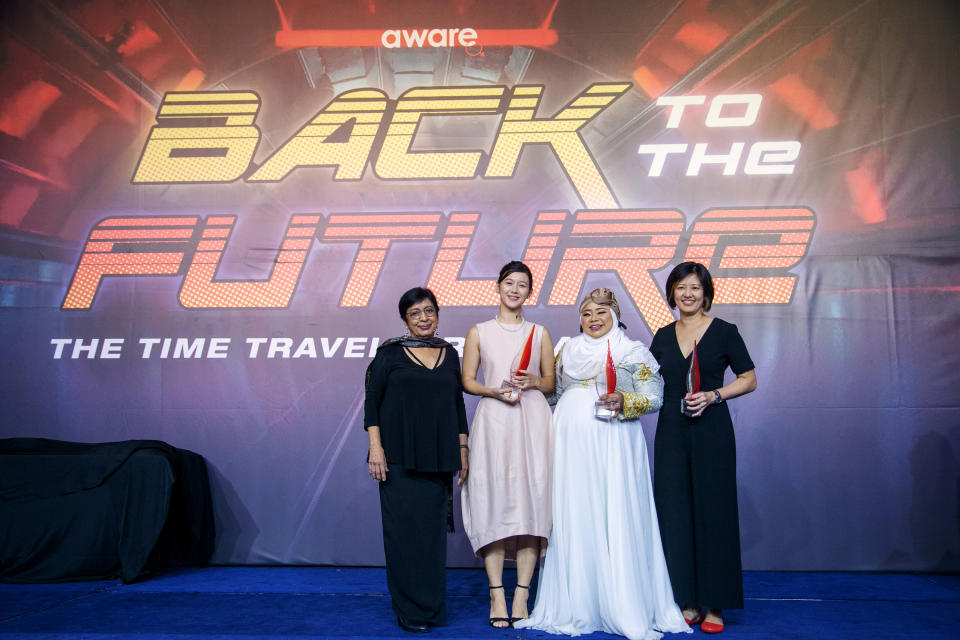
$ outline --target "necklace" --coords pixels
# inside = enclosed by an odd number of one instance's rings
[[[515,325],[511,324],[506,324],[500,320],[499,316],[495,316],[495,320],[500,327],[504,330],[510,332],[518,332],[522,328],[525,322],[521,317],[521,322]]]

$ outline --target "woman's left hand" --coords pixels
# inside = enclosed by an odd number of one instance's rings
[[[603,403],[605,408],[609,410],[619,412],[624,403],[624,397],[622,393],[615,391],[616,392],[602,395],[599,400]]]
[[[457,473],[458,478],[457,481],[457,485],[461,486],[466,483],[468,477],[469,463],[469,449],[464,447],[460,447],[461,464],[461,468]]]
[[[532,388],[539,388],[540,377],[522,370],[519,370],[514,373],[511,379],[521,390],[524,390]]]
[[[686,403],[687,410],[691,412],[691,417],[697,417],[701,415],[707,406],[714,403],[716,399],[715,394],[711,391],[702,391],[695,393],[689,393],[685,395],[684,399]]]

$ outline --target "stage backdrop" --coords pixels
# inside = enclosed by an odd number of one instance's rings
[[[644,341],[673,318],[661,290],[670,267],[686,259],[705,263],[717,279],[716,315],[737,324],[757,365],[759,390],[730,404],[736,426],[744,564],[748,570],[960,570],[960,353],[959,18],[953,1],[839,0],[449,0],[209,0],[32,0],[5,3],[0,80],[0,325],[3,402],[0,436],[36,436],[88,442],[150,437],[198,452],[209,461],[218,528],[215,562],[378,565],[383,561],[376,484],[367,477],[361,409],[363,373],[379,340],[401,333],[396,300],[409,286],[428,285],[440,296],[440,333],[459,346],[470,326],[495,314],[494,276],[505,261],[523,258],[537,277],[525,314],[561,339],[578,331],[577,300],[597,285],[617,291],[630,337]],[[450,539],[450,566],[478,566],[461,531]],[[652,448],[655,415],[640,424]]]

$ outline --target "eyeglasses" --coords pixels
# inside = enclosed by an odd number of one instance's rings
[[[423,309],[416,309],[407,313],[406,316],[410,319],[416,321],[420,320],[421,317],[426,318],[431,318],[435,316],[437,312],[436,308],[431,307],[427,307]]]

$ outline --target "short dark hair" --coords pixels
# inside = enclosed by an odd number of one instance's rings
[[[401,297],[398,304],[399,313],[401,318],[405,320],[408,309],[412,306],[428,298],[439,313],[439,307],[435,295],[430,289],[422,287],[415,287],[406,291]]]
[[[688,261],[679,264],[672,270],[667,279],[665,287],[668,305],[672,308],[676,308],[675,293],[675,288],[680,281],[692,273],[696,275],[703,289],[704,298],[703,311],[709,311],[712,305],[714,294],[714,288],[711,275],[707,269],[701,264],[696,262]]]
[[[506,264],[501,268],[497,282],[498,285],[507,277],[512,273],[519,272],[524,273],[528,276],[529,284],[532,290],[533,284],[533,280],[532,273],[529,267],[523,262],[514,260]]]

